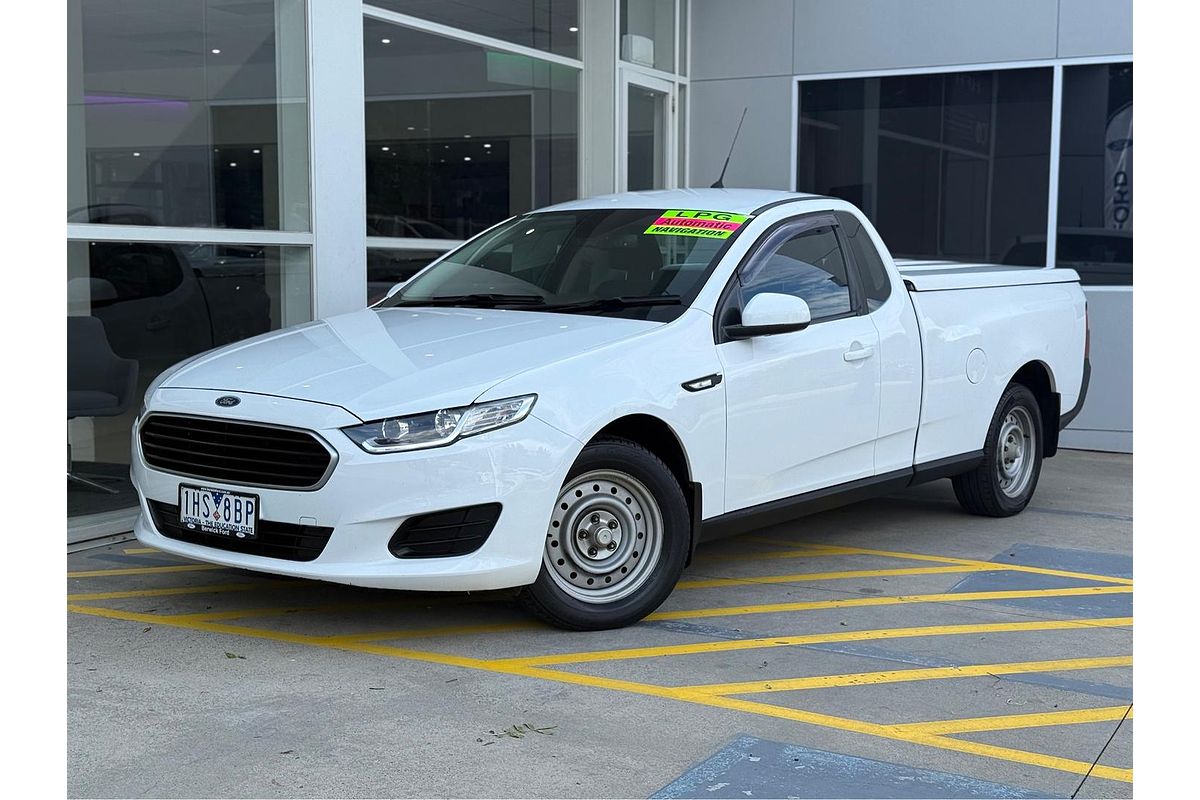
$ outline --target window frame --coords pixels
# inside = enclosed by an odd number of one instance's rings
[[[887,285],[887,296],[880,302],[879,308],[871,309],[866,283],[863,279],[865,265],[858,263],[858,257],[854,252],[846,232],[846,226],[841,224],[843,217],[851,219],[860,227],[860,235],[867,234],[866,225],[868,221],[860,218],[852,212],[844,210],[832,212],[839,221],[839,234],[845,243],[845,252],[850,260],[854,262],[856,274],[861,291],[861,296],[864,313],[869,315],[882,309],[896,294],[897,287],[882,255],[868,234],[865,239],[866,246],[869,246],[876,255],[883,270]]]
[[[855,259],[847,256],[848,245],[834,209],[797,214],[775,222],[764,231],[741,259],[727,281],[715,307],[714,320],[714,344],[719,345],[733,341],[724,331],[726,314],[737,305],[740,315],[742,280],[742,273],[755,265],[759,259],[770,253],[789,240],[812,229],[828,226],[832,228],[845,263],[851,307],[849,311],[813,320],[808,327],[869,314]]]

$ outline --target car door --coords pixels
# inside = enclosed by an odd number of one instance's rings
[[[879,334],[868,316],[855,269],[846,256],[835,216],[826,212],[790,219],[766,231],[731,280],[717,307],[717,352],[722,363],[727,403],[726,511],[731,511],[793,496],[873,475],[880,397]],[[794,332],[732,340],[722,334],[723,326],[741,322],[741,310],[754,295],[764,292],[793,294],[807,302],[812,318],[808,328]]]

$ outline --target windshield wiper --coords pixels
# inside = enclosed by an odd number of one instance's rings
[[[679,305],[683,302],[679,295],[646,295],[603,298],[572,303],[547,305],[538,309],[542,311],[561,312],[591,311],[609,311],[640,307],[667,305]]]
[[[389,307],[438,306],[465,307],[493,307],[509,305],[519,306],[530,305],[541,306],[545,304],[545,298],[535,295],[500,294],[496,293],[475,293],[473,294],[437,296],[423,299],[402,299]]]

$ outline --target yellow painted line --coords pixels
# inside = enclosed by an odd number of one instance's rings
[[[350,634],[325,637],[328,642],[364,643],[391,640],[506,632],[541,629],[546,631],[546,626],[535,622],[513,622],[511,623],[491,623],[487,624],[447,626],[431,628],[384,631],[362,634]]]
[[[921,595],[862,597],[843,599],[750,605],[661,612],[656,612],[646,617],[647,620],[674,620],[789,612],[841,608],[890,606],[917,603],[964,602],[1052,597],[1079,596],[1131,593],[1133,587],[1121,586],[1089,586],[1052,589],[1013,590],[927,594]]]
[[[293,581],[282,581],[278,582],[262,581],[255,583],[237,583],[211,584],[143,590],[132,590],[90,593],[76,593],[67,595],[68,602],[77,602],[186,595],[277,589],[285,585],[293,585]]]
[[[1129,705],[1097,708],[1020,714],[902,724],[898,726],[902,731],[939,735],[1018,729],[1114,721],[1126,718],[1132,719],[1133,713]]]
[[[231,570],[235,568],[206,564],[200,565],[186,564],[188,565],[106,569],[70,572],[66,573],[68,578],[84,578],[132,575],[173,573],[218,570]]]
[[[136,547],[132,548],[124,548],[122,553],[129,555],[153,554],[163,552],[156,548],[148,547]]]
[[[752,557],[769,558],[789,558],[842,555],[872,555],[882,557],[961,565],[984,566],[990,571],[1014,571],[1126,585],[1133,585],[1132,579],[1120,577],[997,562],[989,562],[971,559],[854,547],[806,543],[802,548],[758,554]],[[755,538],[761,542],[770,542],[776,545],[795,547],[795,543],[761,538]]]
[[[1079,670],[1131,666],[1132,656],[1087,658],[968,665],[940,668],[922,668],[873,672],[732,683],[697,685],[681,687],[691,692],[716,695],[728,695],[775,692],[919,681],[1029,673]]]
[[[876,736],[943,749],[1085,775],[1092,765],[1083,762],[903,729],[895,725],[886,725],[836,717],[734,698],[692,693],[680,689],[539,668],[505,661],[489,661],[454,655],[329,639],[285,632],[246,628],[196,620],[173,622],[170,618],[104,608],[70,605],[68,609],[76,613],[149,624],[161,624],[169,626],[406,659],[625,692],[728,709]],[[1092,771],[1092,776],[1132,783],[1132,770],[1097,765]],[[1002,627],[1010,630],[1015,626],[1028,630],[1031,625],[1055,625],[1062,627],[1064,623],[1009,623]],[[1096,625],[1117,620],[1086,620],[1083,624]],[[976,629],[995,626],[958,626]]]
[[[694,589],[763,584],[773,584],[881,577],[951,574],[984,571],[984,567],[952,565],[954,566],[904,568],[805,573],[737,578],[716,578],[680,581],[677,585],[676,589]]]
[[[1130,617],[970,624],[892,628],[757,638],[738,640],[724,640],[684,644],[582,652],[503,659],[491,662],[527,666],[538,666],[725,652],[810,644],[986,633],[1062,630],[1074,629],[1083,630],[1094,627],[1106,628],[1131,626],[1134,620]]]

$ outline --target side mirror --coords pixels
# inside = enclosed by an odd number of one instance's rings
[[[401,281],[401,282],[394,284],[387,292],[384,299],[389,299],[402,289],[406,285],[407,281]]]
[[[724,326],[724,332],[730,339],[743,339],[798,331],[807,327],[811,321],[810,309],[804,300],[793,295],[765,292],[756,295],[750,299],[743,311],[741,324]]]

